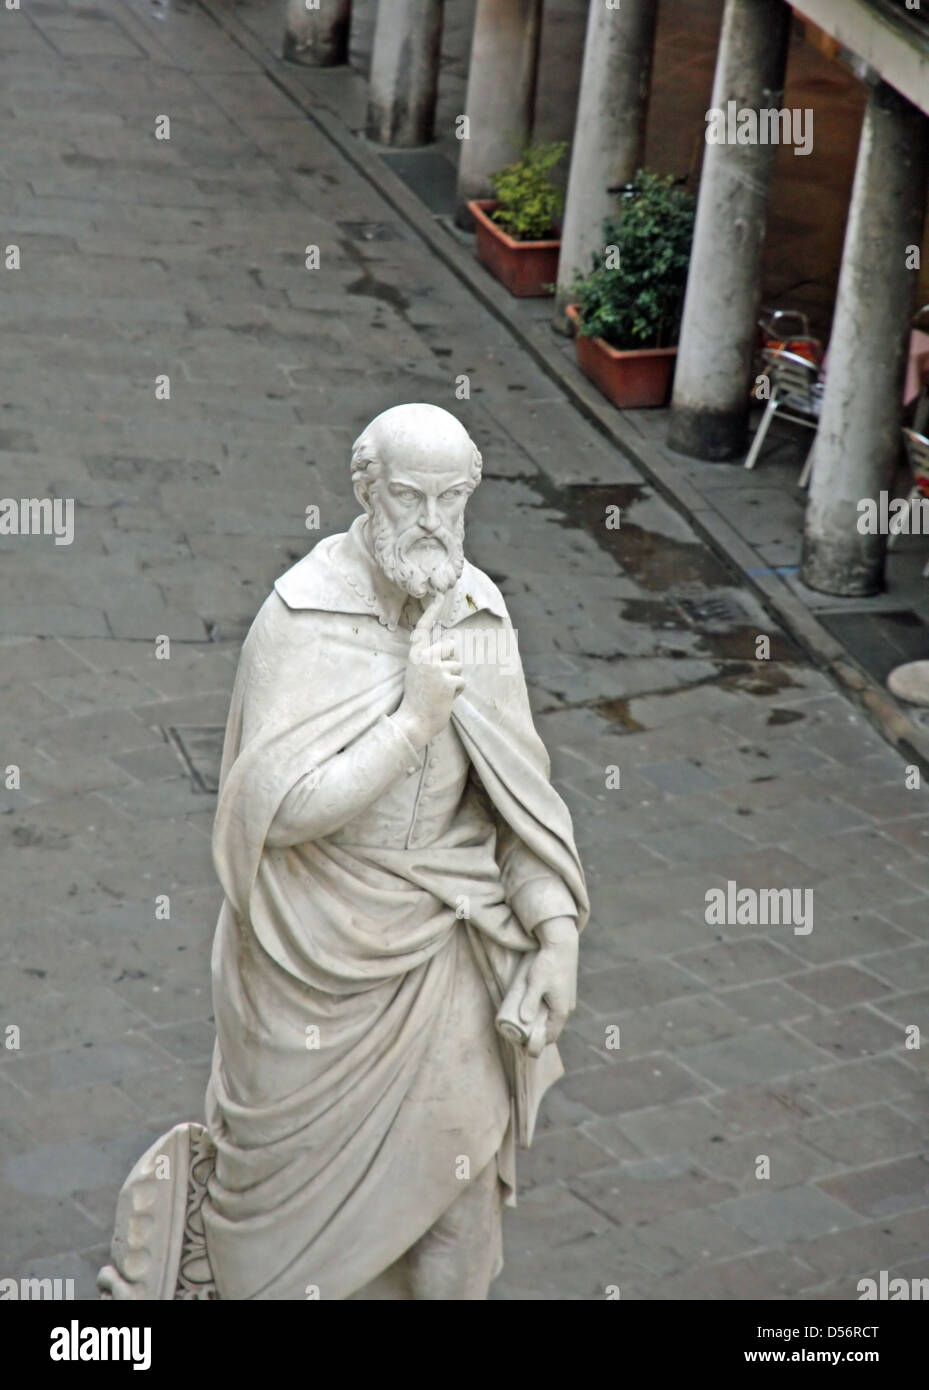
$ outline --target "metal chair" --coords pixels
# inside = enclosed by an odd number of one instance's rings
[[[782,351],[770,354],[766,369],[770,384],[770,396],[744,465],[747,470],[755,466],[767,433],[775,415],[816,430],[818,426],[823,391],[822,376],[819,368],[807,359],[791,352]],[[807,455],[799,482],[800,487],[807,486],[811,467],[812,447]]]
[[[907,498],[908,515],[906,527],[902,516],[896,527],[892,527],[888,539],[888,549],[893,547],[901,534],[917,533],[917,529],[913,524],[918,516],[914,505],[918,500],[929,505],[929,438],[912,429],[904,427],[902,431],[907,458],[913,475],[914,481]],[[923,578],[929,577],[929,560],[922,570]]]
[[[798,311],[777,309],[764,311],[758,322],[763,348],[774,352],[787,351],[808,359],[818,365],[822,358],[822,342],[810,334],[809,320],[805,314]]]
[[[923,434],[929,422],[929,383],[924,382],[918,396],[913,418],[912,429],[919,434]],[[925,304],[918,310],[911,323],[911,329],[920,332],[929,333],[929,304]]]

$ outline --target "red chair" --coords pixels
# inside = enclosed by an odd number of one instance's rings
[[[921,533],[919,527],[914,525],[918,518],[915,503],[929,502],[929,438],[912,429],[903,428],[904,443],[908,461],[913,474],[914,483],[908,495],[907,500],[909,514],[908,524],[905,528],[902,517],[896,528],[892,529],[888,538],[888,549],[894,546],[900,535],[906,533]],[[929,560],[922,571],[924,578],[929,576]]]

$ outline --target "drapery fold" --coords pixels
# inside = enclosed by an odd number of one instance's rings
[[[452,721],[493,808],[493,818],[469,790],[450,829],[431,845],[413,849],[322,840],[271,850],[265,840],[284,795],[311,767],[320,767],[400,704],[410,636],[380,624],[345,578],[344,536],[321,542],[300,566],[306,603],[293,607],[276,592],[267,599],[244,645],[230,709],[213,840],[216,868],[226,896],[218,924],[212,962],[217,1039],[206,1117],[218,1156],[203,1214],[211,1261],[223,1298],[301,1298],[315,1285],[323,1298],[346,1298],[398,1258],[460,1194],[462,1154],[475,1177],[503,1146],[517,1092],[529,1131],[542,1091],[562,1071],[555,1047],[524,1067],[519,1084],[493,1028],[493,1014],[521,955],[536,945],[505,901],[497,826],[526,846],[568,887],[583,927],[588,903],[567,810],[549,783],[547,754],[533,727],[521,671],[486,663],[465,667],[466,690],[453,704]],[[483,605],[459,623],[498,630],[509,622]],[[467,564],[459,585],[477,594],[491,582]]]

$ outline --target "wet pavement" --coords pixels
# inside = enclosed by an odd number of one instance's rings
[[[887,557],[885,591],[869,599],[842,599],[808,590],[799,577],[806,493],[797,485],[812,437],[806,429],[782,421],[770,432],[756,470],[707,464],[667,452],[667,411],[614,412],[623,436],[649,465],[697,490],[702,505],[751,557],[745,567],[783,587],[785,600],[812,613],[827,643],[830,638],[883,689],[888,673],[901,662],[924,658],[929,648],[929,587],[922,576],[927,552],[924,537],[905,537]],[[866,89],[842,62],[827,59],[803,34],[803,25],[795,20],[789,53],[785,105],[805,111],[813,134],[812,152],[801,158],[784,146],[776,154],[769,200],[762,274],[762,304],[806,312],[813,332],[828,343]],[[648,167],[697,179],[702,155],[705,110],[710,103],[723,0],[665,0],[659,9],[645,157]],[[464,106],[472,2],[450,5],[444,35],[436,145],[411,152],[378,151],[380,158],[413,189],[433,215],[449,224],[453,213],[456,159],[455,116]],[[538,132],[545,139],[571,139],[587,11],[586,0],[549,0],[545,10],[536,115]],[[353,130],[362,129],[375,0],[355,0],[351,59],[354,69],[313,92]],[[235,10],[242,25],[275,48],[279,19],[263,5],[245,3]],[[514,318],[533,338],[551,340],[546,303],[525,301],[510,306]],[[929,737],[929,713],[897,705],[895,712],[915,724],[922,757]],[[917,308],[929,300],[929,270],[923,268],[914,294]],[[905,496],[912,481],[901,454],[895,493]],[[574,349],[563,343],[561,355],[570,374]]]
[[[19,768],[20,787],[1,791],[0,860],[4,907],[0,962],[0,1274],[74,1277],[84,1298],[107,1251],[117,1190],[133,1160],[174,1122],[200,1118],[212,1039],[208,959],[219,895],[208,852],[219,741],[240,641],[273,580],[319,536],[344,529],[356,511],[347,481],[350,441],[376,412],[401,400],[427,400],[459,413],[485,455],[485,480],[469,506],[468,554],[500,584],[510,607],[555,781],[571,808],[593,898],[576,1015],[562,1048],[569,1073],[547,1100],[537,1144],[520,1160],[521,1203],[507,1218],[506,1263],[494,1299],[601,1299],[616,1284],[625,1298],[857,1298],[857,1281],[880,1270],[925,1276],[929,1259],[926,1069],[907,1029],[928,1024],[929,980],[925,803],[899,758],[776,626],[752,594],[605,439],[246,53],[198,6],[175,7],[159,19],[139,2],[108,10],[36,0],[29,13],[0,11],[2,102],[10,135],[0,159],[7,237],[22,244],[22,271],[5,273],[0,492],[75,499],[74,545],[35,535],[0,539],[2,764]],[[708,894],[728,886],[813,893],[813,928],[708,919]],[[155,115],[171,114],[171,141],[154,141]],[[170,376],[171,399],[155,399],[155,376]],[[304,268],[308,244],[320,246],[320,270]],[[305,528],[309,505],[320,507],[320,531]]]

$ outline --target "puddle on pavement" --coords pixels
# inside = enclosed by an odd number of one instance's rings
[[[756,662],[756,644],[759,633],[757,626],[743,624],[725,631],[702,633],[704,646],[716,658],[727,661]],[[799,659],[798,650],[791,641],[780,632],[768,632],[771,644],[770,659],[759,664],[763,666],[778,663],[792,663]]]
[[[581,528],[612,556],[625,573],[647,590],[659,593],[684,586],[701,585],[711,588],[731,585],[732,577],[726,568],[700,540],[684,541],[645,528],[630,519],[629,513],[634,504],[655,499],[655,492],[644,483],[575,485],[555,490],[551,502],[564,512],[563,526]],[[619,529],[607,529],[605,520],[609,506],[620,506],[621,524]]]
[[[656,599],[622,599],[620,617],[628,621],[648,626],[654,629],[665,629],[686,630],[689,625],[678,608],[672,602]]]
[[[377,279],[366,271],[360,278],[345,287],[345,294],[374,298],[388,304],[403,315],[409,306],[409,300],[393,286]]]
[[[641,624],[656,633],[656,647],[660,649],[661,633],[696,633],[699,642],[687,655],[714,663],[717,675],[693,683],[766,697],[797,686],[790,669],[803,659],[799,648],[767,618],[752,621],[758,608],[753,599],[739,597],[744,583],[700,539],[684,540],[650,530],[629,518],[635,504],[661,500],[647,483],[573,485],[559,488],[536,476],[531,484],[564,528],[581,530],[612,556],[619,570],[646,591],[647,597],[617,599],[617,617],[625,622]],[[623,732],[640,732],[644,727],[630,711],[630,699],[618,698],[593,703],[594,708]],[[620,528],[608,530],[605,521],[609,506],[621,507]],[[758,636],[765,634],[770,640],[770,657],[764,661],[756,658]],[[769,723],[786,723],[799,716],[782,709]],[[655,655],[684,655],[658,649]]]
[[[806,717],[803,712],[789,709],[779,708],[774,708],[770,712],[766,721],[768,726],[776,727],[799,721]]]
[[[345,287],[345,294],[373,298],[389,305],[399,313],[405,316],[410,303],[409,299],[393,285],[379,279],[371,273],[371,266],[376,263],[365,257],[360,244],[351,238],[340,238],[339,244],[346,256],[355,262],[361,272],[359,278]]]
[[[712,683],[719,685],[723,689],[761,696],[769,696],[790,688],[801,688],[800,683],[792,678],[789,668],[782,663],[778,664],[773,660],[762,662],[728,662],[721,669],[720,679]]]
[[[629,699],[619,698],[614,700],[599,702],[593,706],[596,710],[611,722],[618,725],[626,732],[642,732],[647,731],[647,727],[634,718],[629,709]]]

